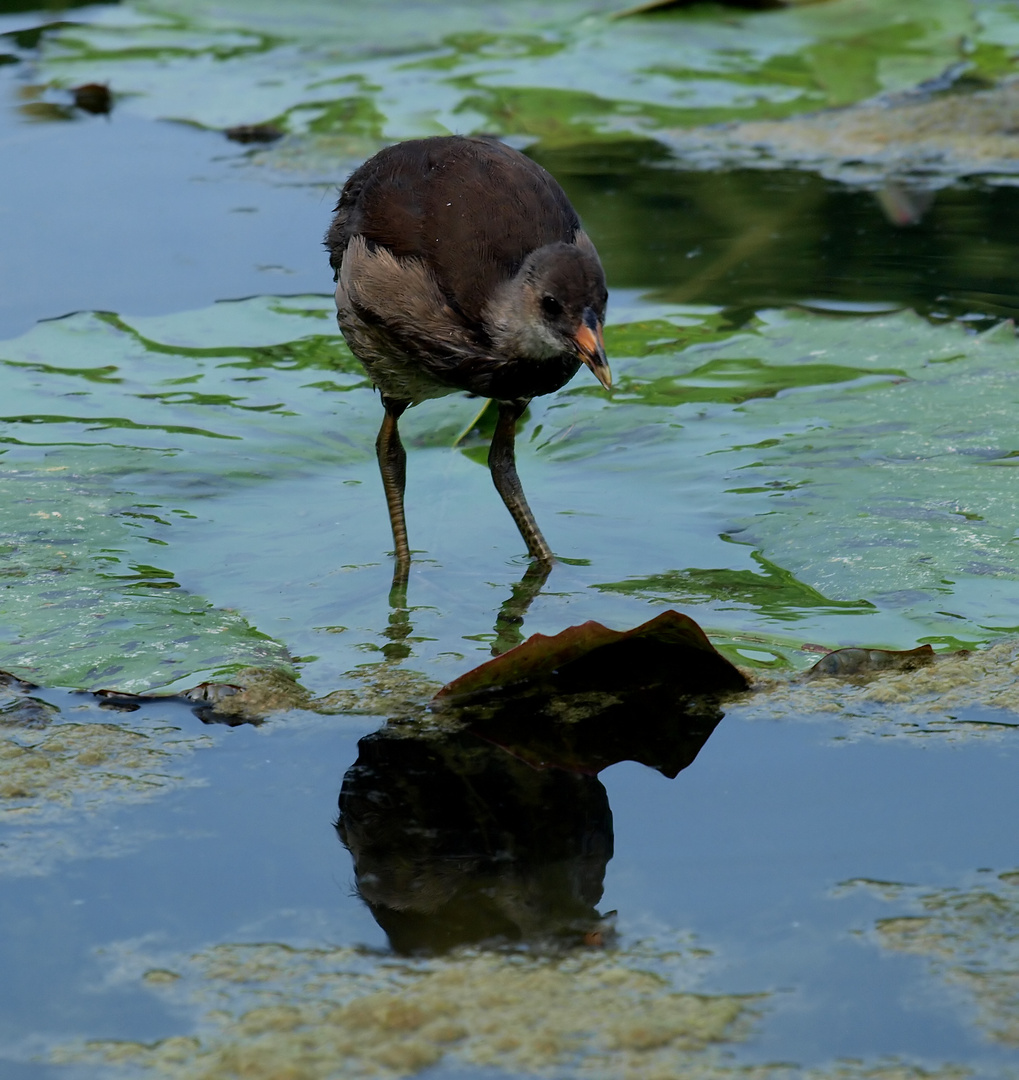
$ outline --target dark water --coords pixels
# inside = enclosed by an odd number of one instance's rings
[[[537,158],[561,180],[595,238],[611,279],[618,287],[653,289],[656,295],[681,302],[712,304],[744,311],[812,300],[847,305],[900,304],[934,317],[985,316],[987,320],[1016,316],[1015,245],[1019,230],[1019,190],[975,182],[928,193],[913,192],[918,214],[914,224],[899,225],[890,220],[875,192],[851,189],[813,174],[784,170],[688,171],[658,150],[635,144],[613,152],[539,153]]]

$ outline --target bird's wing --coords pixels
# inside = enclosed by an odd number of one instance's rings
[[[385,247],[370,248],[362,236],[355,236],[346,247],[339,272],[337,287],[337,304],[341,314],[346,306],[367,326],[377,326],[406,351],[419,355],[424,354],[441,365],[445,360],[451,363],[477,354],[478,344],[466,324],[449,305],[431,273],[420,259],[412,257],[396,257]]]

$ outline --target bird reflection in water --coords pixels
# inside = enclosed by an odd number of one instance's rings
[[[673,689],[659,686],[650,689],[501,695],[456,708],[448,733],[426,733],[392,724],[360,740],[358,759],[345,775],[339,798],[338,835],[352,855],[357,890],[398,954],[438,953],[467,944],[555,949],[606,944],[612,934],[612,916],[599,913],[606,867],[613,853],[612,813],[598,772],[616,762],[633,759],[673,779],[697,754],[723,715],[717,704],[706,699],[681,698]]]
[[[540,593],[551,572],[551,566],[531,562],[518,583],[512,586],[510,595],[502,604],[496,617],[491,648],[492,655],[496,656],[520,644],[524,639],[522,628],[529,607]],[[389,595],[390,611],[386,627],[381,634],[387,639],[381,650],[387,661],[398,662],[411,657],[414,630],[411,615],[413,609],[408,602],[406,582],[397,582],[391,589]]]

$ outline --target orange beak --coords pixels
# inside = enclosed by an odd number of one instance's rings
[[[592,310],[588,308],[584,312],[582,322],[574,336],[577,354],[583,362],[587,365],[604,388],[611,389],[612,379],[606,355],[602,327]]]

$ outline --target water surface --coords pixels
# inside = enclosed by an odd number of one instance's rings
[[[1014,464],[1016,195],[1006,176],[866,188],[787,169],[712,171],[670,153],[670,132],[718,121],[776,117],[914,88],[964,59],[975,82],[1011,74],[1019,26],[1008,3],[825,3],[748,16],[710,7],[615,23],[604,5],[389,5],[375,17],[307,2],[288,9],[241,1],[215,6],[166,2],[1,12],[4,296],[0,300],[0,668],[31,684],[0,690],[3,923],[0,1049],[6,1076],[291,1076],[829,1076],[1014,1075],[1017,1036],[1014,637],[1019,620]],[[685,752],[684,769],[634,749],[609,767],[531,768],[526,749],[468,736],[436,739],[423,708],[434,689],[506,646],[528,563],[487,475],[483,433],[456,442],[480,403],[449,398],[407,413],[408,516],[416,557],[405,603],[390,601],[389,531],[373,453],[379,402],[335,329],[321,240],[338,183],[383,142],[444,130],[499,131],[559,176],[600,248],[610,282],[611,395],[585,377],[529,408],[518,439],[521,479],[559,561],[515,633],[553,632],[588,619],[627,628],[673,606],[696,618],[725,656],[755,672],[761,689],[676,733],[680,715],[649,711],[640,735]],[[787,684],[826,647],[911,647],[980,651],[976,657],[865,685]],[[205,681],[255,680],[261,702],[239,717],[173,700],[124,710],[77,690],[178,691]],[[109,81],[114,112],[91,116],[70,104],[69,86]],[[234,144],[219,128],[271,121],[286,135],[268,146]],[[360,797],[393,813],[357,816]]]

